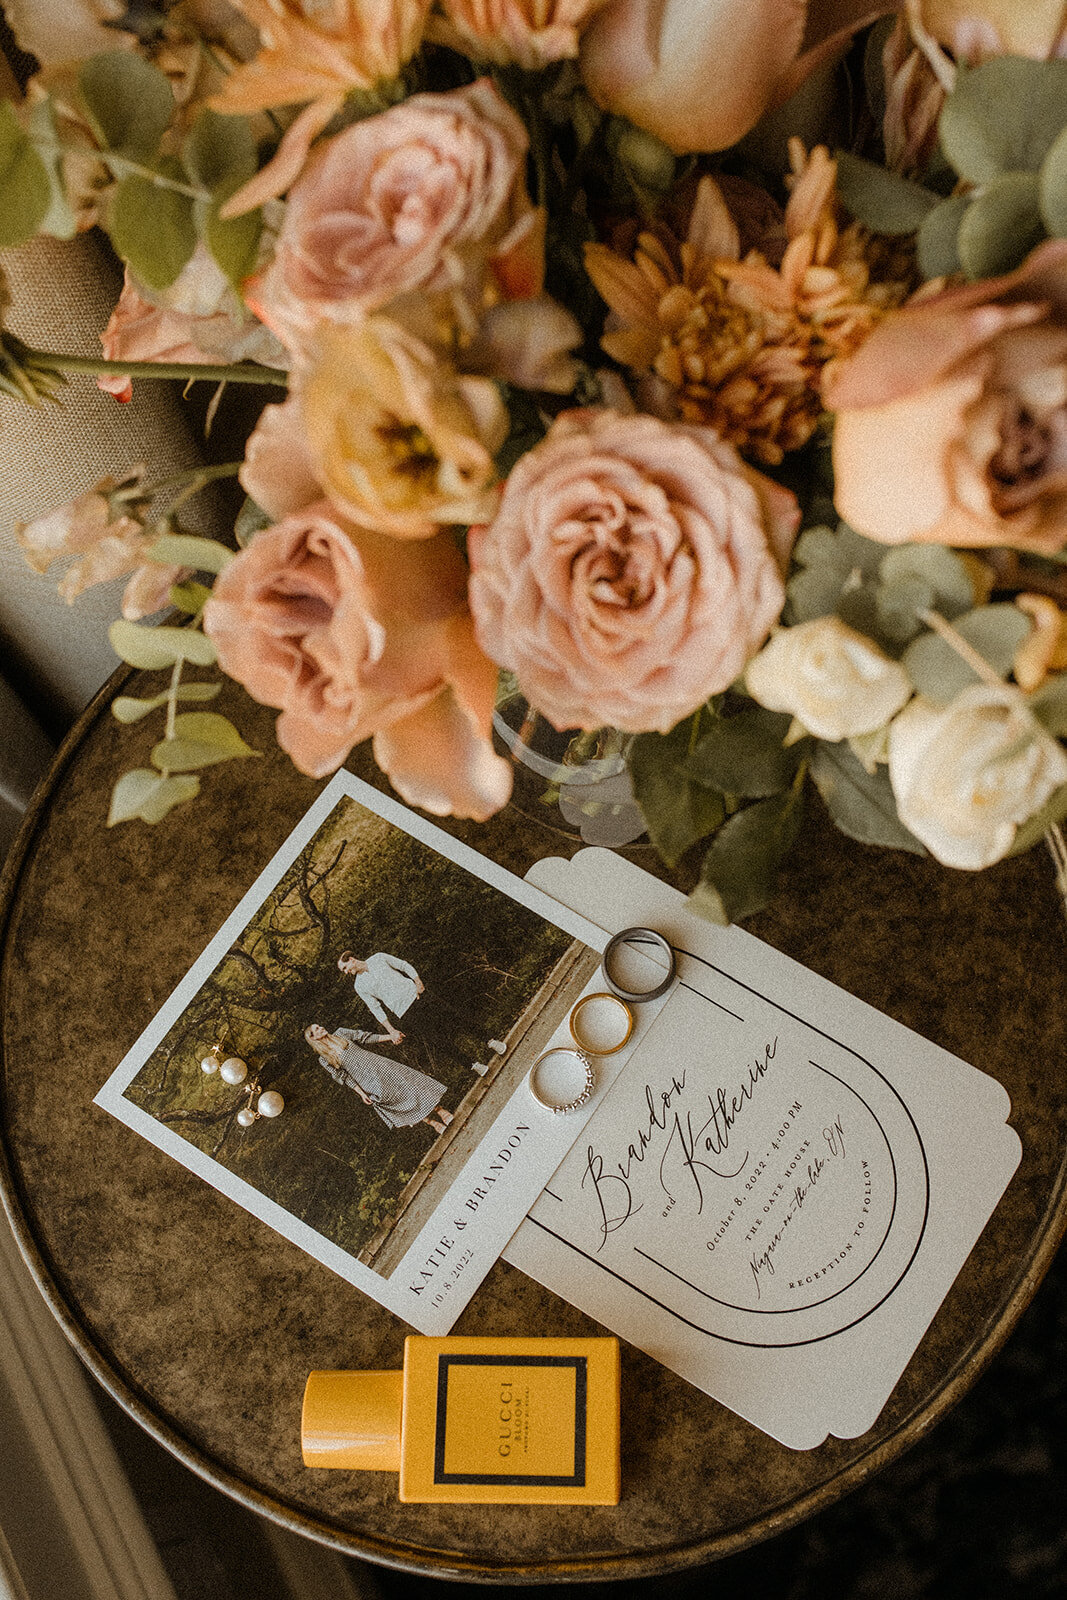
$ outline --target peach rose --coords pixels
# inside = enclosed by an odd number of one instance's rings
[[[426,36],[470,55],[474,60],[504,66],[515,64],[528,71],[537,71],[554,61],[577,56],[580,31],[606,0],[488,0],[442,0],[444,19],[431,19]]]
[[[487,79],[448,93],[416,95],[387,111],[359,122],[322,144],[291,189],[273,263],[248,292],[249,303],[286,344],[297,349],[322,319],[350,323],[410,292],[431,293],[462,287],[497,252],[507,253],[512,238],[529,230],[534,215],[525,188],[525,160],[528,143],[525,127]]]
[[[784,604],[783,566],[800,516],[793,496],[742,462],[711,430],[609,411],[584,410],[560,416],[544,440],[521,458],[508,481],[493,524],[470,530],[471,600],[479,642],[493,659],[516,672],[526,697],[558,728],[614,725],[625,731],[668,730],[711,695],[729,686],[761,644]]]
[[[204,613],[204,628],[216,645],[221,666],[261,703],[278,707],[277,740],[301,771],[318,778],[339,767],[355,743],[373,735],[376,760],[405,799],[435,813],[486,819],[507,802],[511,783],[510,767],[491,750],[490,729],[497,672],[477,648],[466,603],[464,562],[448,535],[414,545],[397,544],[386,536],[345,530],[328,503],[320,501],[258,534],[219,577]]]
[[[496,385],[486,378],[461,376],[406,330],[380,316],[355,328],[323,327],[313,357],[287,407],[307,441],[309,459],[323,488],[353,521],[404,539],[429,537],[443,524],[472,522],[490,514],[494,504],[495,452],[507,437],[508,417]]]
[[[855,354],[824,369],[823,395],[836,417],[833,453],[838,511],[858,532],[885,543],[926,542],[969,547],[1012,546],[1053,554],[1067,545],[1067,241],[1044,242],[1015,273],[918,299],[886,316]]]
[[[623,115],[679,152],[723,150],[741,138],[768,108],[785,100],[814,68],[836,51],[856,29],[897,6],[875,0],[613,0],[595,17],[581,40],[580,61],[585,83],[594,99],[605,109]]]

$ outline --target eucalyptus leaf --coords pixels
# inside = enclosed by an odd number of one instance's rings
[[[132,50],[100,53],[83,62],[78,74],[78,89],[82,107],[103,147],[138,158],[152,160],[174,113],[174,96],[167,76]]]
[[[957,237],[957,249],[961,265],[971,280],[994,276],[1014,270],[1046,235],[1040,209],[1038,178],[1029,172],[1010,172],[991,180],[976,197],[961,220]]]
[[[49,185],[49,204],[37,230],[58,239],[69,240],[77,233],[77,215],[67,196],[63,170],[63,152],[59,145],[59,133],[54,104],[51,99],[45,98],[35,103],[27,112],[27,126],[29,135],[44,167]]]
[[[1039,177],[1039,199],[1042,218],[1050,237],[1067,238],[1067,127],[1052,145],[1042,165]]]
[[[173,737],[163,740],[154,747],[150,758],[156,767],[172,772],[188,771],[236,758],[258,757],[261,753],[247,744],[230,720],[217,713],[195,712],[180,715],[175,718]]]
[[[107,226],[115,251],[150,289],[161,290],[172,284],[193,254],[197,239],[191,198],[172,189],[159,186],[142,176],[127,176],[117,184],[108,209]],[[161,175],[173,176],[175,164],[165,160],[160,166]]]
[[[916,241],[918,266],[923,278],[927,280],[956,273],[962,270],[958,248],[958,235],[961,222],[972,201],[972,193],[950,196],[928,213],[919,228]]]
[[[271,525],[272,520],[269,514],[250,497],[246,495],[235,521],[235,535],[238,545],[243,549],[250,543],[256,532]]]
[[[732,922],[763,909],[775,895],[780,869],[796,838],[802,815],[802,788],[798,783],[782,794],[760,800],[734,814],[717,832],[702,864],[700,883],[688,901],[690,908],[716,922]]]
[[[219,574],[234,560],[234,552],[218,541],[192,535],[166,534],[154,540],[145,553],[148,560],[159,564],[190,567],[195,570]]]
[[[693,779],[686,770],[692,725],[691,717],[666,735],[651,733],[638,735],[632,742],[627,758],[635,797],[644,817],[650,838],[667,864],[674,867],[692,845],[709,834],[722,823],[725,813],[723,797]]]
[[[917,692],[938,703],[947,704],[962,690],[979,680],[975,671],[940,634],[929,632],[912,641],[901,660]],[[1003,677],[1010,671],[1017,650],[1030,629],[1029,619],[1011,603],[997,603],[976,608],[954,620],[953,627],[985,659],[996,674]]]
[[[150,627],[120,619],[111,624],[109,636],[112,647],[122,660],[135,667],[148,670],[160,670],[171,667],[180,659],[201,666],[214,665],[217,658],[214,644],[206,635],[195,629],[166,626]]]
[[[220,215],[221,207],[241,185],[241,180],[227,180],[215,191],[210,202],[197,211],[198,225],[213,259],[237,289],[256,267],[262,230],[262,212],[258,208],[226,221]]]
[[[958,67],[955,88],[946,100],[939,122],[940,141],[946,155],[959,175],[976,184],[985,184],[1006,172],[1037,172],[1067,121],[1067,60],[1037,60],[1003,54],[972,68]]]
[[[240,115],[226,115],[205,108],[199,113],[182,146],[182,157],[186,171],[193,182],[210,191],[227,181],[245,182],[255,174],[258,165],[255,139],[248,119]]]
[[[856,219],[875,232],[887,235],[904,235],[917,231],[926,216],[939,204],[940,197],[917,183],[888,171],[884,167],[843,150],[836,152],[838,194],[844,206]]]
[[[937,602],[937,609],[950,620],[972,609],[974,602],[974,586],[966,565],[955,552],[944,546],[929,544],[905,544],[891,549],[884,557],[879,568],[879,577],[882,584],[891,585],[905,578],[917,578],[929,586]]]
[[[147,698],[120,696],[114,700],[111,707],[112,715],[121,723],[132,724],[141,720],[152,712],[166,706],[170,697],[169,693],[165,691],[158,695]],[[222,687],[220,682],[205,683],[184,683],[177,686],[176,697],[179,701],[192,702],[201,702],[216,698]]]
[[[779,793],[791,785],[802,756],[802,745],[782,746],[790,726],[791,716],[757,706],[745,709],[731,717],[718,719],[696,745],[686,764],[687,771],[698,781],[722,793],[749,798],[762,798]]]
[[[174,806],[196,797],[200,786],[199,778],[188,775],[165,777],[150,769],[134,769],[121,777],[114,787],[106,826],[111,827],[121,822],[139,819],[151,824],[159,822]]]
[[[193,579],[171,585],[169,596],[171,604],[189,616],[198,616],[211,596],[211,589]]]
[[[1067,673],[1060,673],[1047,679],[1029,698],[1030,709],[1044,728],[1055,737],[1067,737]]]
[[[876,612],[880,631],[899,645],[912,638],[923,627],[919,613],[930,608],[935,598],[933,586],[918,574],[904,572],[892,581],[880,585],[875,596]]]
[[[1009,853],[1013,856],[1023,853],[1041,840],[1048,829],[1067,818],[1067,785],[1063,785],[1052,794],[1044,806],[1032,817],[1019,827]]]
[[[919,855],[926,855],[925,848],[899,820],[895,799],[886,770],[879,766],[873,774],[867,771],[847,743],[818,742],[811,766],[812,776],[836,826],[848,836],[866,844],[906,850]]]
[[[790,620],[796,624],[834,613],[840,598],[846,574],[832,565],[810,566],[794,573],[786,586]]]
[[[20,123],[10,102],[0,99],[0,247],[10,247],[25,242],[38,231],[49,210],[52,192],[48,171]]]

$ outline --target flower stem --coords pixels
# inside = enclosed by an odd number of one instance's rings
[[[60,371],[96,375],[121,375],[140,378],[163,379],[206,380],[288,387],[289,375],[285,370],[249,362],[225,364],[137,361],[114,361],[47,351],[33,350],[29,353],[39,361]]]
[[[940,614],[928,608],[918,611],[919,617],[951,647],[972,669],[987,686],[1001,688],[1005,687],[1004,679],[997,673],[986,659]]]

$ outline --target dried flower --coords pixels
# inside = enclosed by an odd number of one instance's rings
[[[109,476],[73,501],[27,523],[16,523],[16,537],[32,568],[43,575],[58,557],[74,555],[78,558],[68,568],[58,586],[59,595],[71,603],[88,587],[132,573],[123,598],[123,616],[135,621],[160,609],[166,603],[171,585],[191,576],[191,569],[148,562],[145,555],[153,540],[144,533],[142,521],[147,503],[143,493],[143,467],[137,467],[121,480]]]
[[[777,268],[757,249],[740,259],[739,233],[718,185],[709,176],[701,180],[685,242],[643,232],[632,263],[599,243],[586,247],[586,269],[614,314],[615,324],[601,341],[607,353],[635,371],[651,371],[660,381],[662,409],[687,421],[713,426],[725,440],[764,463],[775,464],[811,437],[823,409],[820,386],[822,367],[835,355],[851,352],[866,338],[885,309],[904,298],[904,283],[872,281],[868,234],[856,223],[841,231],[836,220],[836,165],[822,146],[806,156],[798,139],[789,145],[795,180],[785,215],[786,250]]]

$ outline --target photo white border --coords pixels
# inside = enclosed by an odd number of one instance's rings
[[[421,816],[344,770],[338,772],[297,824],[96,1095],[93,1102],[330,1269],[426,1334],[448,1331],[584,1125],[585,1117],[557,1117],[541,1115],[524,1084],[509,1096],[486,1139],[473,1154],[412,1246],[388,1278],[381,1276],[127,1098],[124,1093],[288,869],[342,800],[349,798],[601,954],[609,936],[584,917],[451,836]],[[516,1102],[523,1116],[534,1117],[535,1137],[525,1142],[527,1156],[516,1168],[505,1203],[486,1207],[484,1220],[463,1243],[478,1247],[458,1291],[436,1307],[409,1288],[410,1273],[425,1255],[425,1241],[440,1228],[439,1213],[455,1211],[453,1196],[465,1183],[468,1174],[485,1166],[486,1149],[516,1115]]]

